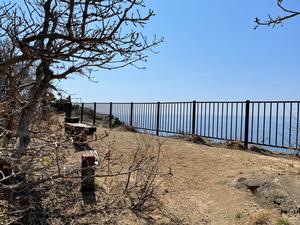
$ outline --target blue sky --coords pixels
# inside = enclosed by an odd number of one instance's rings
[[[177,0],[145,0],[147,6],[155,11],[157,15],[150,21],[145,30],[149,35],[156,34],[165,38],[165,42],[156,48],[159,54],[151,54],[145,70],[139,70],[133,67],[129,67],[115,71],[100,70],[93,73],[98,83],[91,82],[84,78],[76,76],[60,83],[60,87],[76,97],[81,97],[83,101],[94,102],[128,102],[171,101],[212,100],[299,100],[300,66],[299,58],[300,54],[300,17],[286,22],[281,26],[274,28],[262,27],[253,31],[255,17],[265,18],[269,14],[276,16],[281,12],[276,8],[276,0],[229,0],[225,1],[207,0],[189,0],[185,1]],[[299,5],[299,1],[285,0],[295,5]]]

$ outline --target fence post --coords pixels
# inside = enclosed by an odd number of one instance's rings
[[[110,102],[110,106],[109,119],[109,127],[113,126],[112,125],[112,102]]]
[[[192,111],[192,134],[194,135],[196,132],[196,128],[195,130],[196,126],[196,101],[193,101],[193,103],[192,108],[193,106]]]
[[[81,123],[83,123],[83,119],[84,109],[84,103],[82,103],[81,110]]]
[[[93,118],[93,126],[97,125],[96,124],[96,109],[97,105],[95,101],[94,105]]]
[[[160,122],[160,102],[158,102],[157,105],[157,118],[156,123],[157,121],[156,128],[156,135],[159,136],[159,132]]]
[[[133,125],[133,105],[134,107],[133,102],[131,102],[130,115],[130,124],[131,128]]]
[[[250,102],[248,99],[246,102],[245,117],[245,129],[244,144],[244,148],[247,149],[248,149],[249,128],[249,124],[250,108]]]

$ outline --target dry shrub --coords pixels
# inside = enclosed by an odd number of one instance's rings
[[[98,157],[98,164],[94,167],[97,190],[89,196],[80,192],[81,180],[81,174],[80,153],[75,156],[70,139],[64,135],[62,123],[60,118],[54,116],[31,128],[32,138],[27,154],[18,162],[19,174],[26,178],[10,185],[0,185],[1,190],[19,190],[20,194],[14,195],[13,199],[8,199],[8,204],[0,198],[0,204],[9,205],[0,209],[0,220],[7,222],[16,221],[20,224],[80,224],[84,223],[107,224],[114,224],[118,220],[122,221],[123,215],[134,215],[145,221],[153,221],[152,215],[158,213],[161,206],[160,197],[166,187],[171,175],[171,170],[169,166],[169,161],[163,150],[163,143],[156,138],[138,134],[135,147],[129,150],[115,148],[117,140],[106,132],[90,140],[88,144],[95,148],[89,150]],[[7,157],[10,153],[10,148],[7,148]],[[14,171],[12,176],[15,177],[18,172]]]
[[[244,144],[240,141],[228,141],[230,142],[226,142],[226,146],[231,149],[234,149],[241,150],[245,149]]]
[[[116,128],[118,131],[130,132],[134,133],[138,133],[137,129],[136,129],[133,127],[129,126],[125,124],[123,124]]]
[[[114,150],[113,145],[115,141],[104,142],[102,147],[99,149],[106,149],[106,152],[100,152],[97,154],[105,156],[100,161],[101,167],[97,172],[98,174],[117,175],[115,177],[102,179],[102,183],[98,178],[98,184],[108,195],[113,196],[113,202],[125,209],[129,209],[137,215],[143,218],[148,218],[149,213],[150,214],[161,206],[160,195],[166,187],[168,182],[171,177],[171,170],[169,161],[167,156],[163,151],[163,143],[154,137],[138,134],[137,136],[135,148],[128,152]]]
[[[249,148],[250,151],[266,155],[275,155],[273,152],[262,147],[257,146],[253,145]]]
[[[182,135],[182,139],[186,141],[194,143],[199,144],[210,146],[214,145],[213,144],[211,141],[198,135]]]
[[[261,210],[251,215],[249,220],[248,225],[272,225],[273,223],[272,224],[274,216],[273,214],[266,210]]]

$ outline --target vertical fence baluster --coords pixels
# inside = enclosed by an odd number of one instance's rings
[[[151,130],[152,128],[152,103],[149,103],[149,122],[148,129]]]
[[[222,105],[221,109],[222,107],[221,120],[221,139],[223,139],[223,124],[224,110],[224,104],[222,101],[221,105]]]
[[[171,103],[168,103],[167,106],[167,129],[165,129],[169,132],[170,132],[171,124],[171,114],[170,116],[171,112]]]
[[[199,103],[196,102],[196,134],[199,135]]]
[[[195,134],[196,122],[196,101],[193,101],[193,105],[192,116],[192,134],[194,135]]]
[[[188,114],[189,110],[189,104],[187,103],[185,103],[185,134],[186,134],[190,133],[188,132],[189,126],[188,128],[189,124],[188,122],[189,116]]]
[[[156,125],[156,135],[159,136],[160,124],[160,102],[158,102],[157,105],[157,110]]]
[[[235,126],[235,139],[237,140],[238,126],[238,107],[239,103],[236,103],[236,111]]]
[[[110,102],[109,116],[109,125],[111,128],[112,124],[112,116],[113,104],[114,103]]]
[[[178,103],[175,103],[175,107],[174,112],[175,117],[174,120],[175,120],[174,122],[175,124],[174,123],[175,128],[175,132],[178,133],[178,122],[179,118],[178,113]]]
[[[81,120],[80,118],[81,123],[83,123],[83,119],[84,109],[84,103],[82,103],[81,110]]]
[[[296,149],[298,149],[298,145],[299,133],[299,105],[300,105],[298,101],[297,106],[297,118],[296,133]]]
[[[227,101],[226,106],[226,125],[225,138],[228,139],[228,112],[229,108],[228,104],[229,104]]]
[[[275,142],[275,146],[277,146],[278,142],[278,116],[279,108],[279,104],[277,101],[276,119],[276,129],[275,136],[276,134]]]
[[[293,103],[290,103],[290,119],[289,134],[289,147],[291,147],[291,143],[292,131],[292,115],[293,107]]]
[[[241,123],[240,127],[241,125],[240,130],[240,139],[242,142],[243,128],[243,122],[244,108],[244,103],[241,103],[241,120],[240,123]]]
[[[182,133],[182,128],[181,130],[182,124],[182,105],[183,104],[179,103],[179,133]]]
[[[271,145],[271,141],[272,131],[272,115],[273,107],[272,109],[273,104],[271,101],[270,106],[270,117],[269,132],[269,145]]]
[[[206,124],[207,110],[207,104],[205,101],[204,110],[204,136],[206,136]]]
[[[202,114],[203,110],[202,101],[200,104],[200,130],[199,135],[202,136],[202,124],[203,118]]]
[[[208,111],[208,137],[210,137],[210,130],[211,120],[210,122],[211,116],[211,103],[208,103],[209,106],[207,107],[209,108]]]
[[[130,125],[132,128],[133,124],[133,111],[134,107],[133,109],[134,105],[132,101],[130,104]]]
[[[216,131],[217,133],[216,137],[219,138],[219,104],[220,104],[218,101],[217,106],[217,124]]]
[[[256,103],[258,104],[257,113],[257,134],[256,143],[259,143],[259,135],[260,121],[260,103]]]
[[[284,147],[284,140],[285,136],[284,138],[285,134],[285,112],[286,104],[284,101],[283,106],[283,115],[282,130],[282,147]]]
[[[262,141],[264,145],[265,142],[265,131],[266,117],[266,103],[264,103],[263,116],[263,140]]]
[[[215,137],[214,133],[215,135],[215,103],[212,103],[213,105],[212,121],[212,137]]]
[[[244,148],[247,149],[248,149],[248,145],[249,131],[249,125],[250,109],[250,101],[248,100],[246,101],[245,116],[245,130],[244,134],[245,132],[244,141]]]
[[[95,101],[94,105],[93,118],[93,124],[95,127],[96,121],[96,109],[97,105]]]
[[[232,140],[233,126],[233,103],[231,103],[231,107],[230,114],[231,112],[230,125],[230,139]]]
[[[251,129],[251,142],[253,143],[254,128],[254,115],[255,103],[250,104],[252,105],[252,114]]]

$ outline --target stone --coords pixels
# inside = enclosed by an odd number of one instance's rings
[[[239,178],[235,186],[238,188],[244,188],[251,191],[251,192],[256,198],[259,204],[263,206],[270,206],[278,209],[282,213],[294,213],[298,212],[298,208],[293,198],[284,188],[278,181],[278,179],[271,177],[267,175],[258,175],[254,174],[246,177]]]
[[[293,199],[296,205],[298,212],[300,212],[300,175],[283,175],[279,177],[279,181],[284,188]]]

